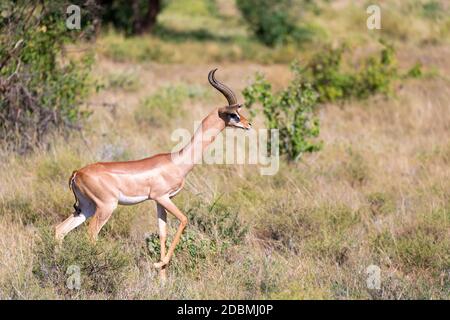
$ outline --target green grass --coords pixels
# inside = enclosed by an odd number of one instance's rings
[[[81,131],[62,136],[55,134],[47,148],[39,147],[34,153],[19,155],[0,148],[0,298],[9,299],[449,299],[449,289],[450,149],[447,113],[449,99],[448,80],[441,76],[423,76],[412,79],[401,79],[394,85],[395,95],[361,100],[353,99],[342,104],[327,103],[319,108],[323,148],[319,153],[304,156],[298,164],[281,161],[279,172],[273,176],[260,176],[258,165],[197,166],[187,178],[185,189],[174,200],[178,207],[189,216],[189,224],[168,270],[168,281],[162,286],[153,263],[160,259],[155,205],[149,202],[127,207],[120,206],[102,230],[96,245],[87,241],[87,223],[68,235],[60,249],[52,239],[53,226],[73,213],[73,195],[67,186],[71,171],[93,162],[137,159],[170,150],[174,143],[170,138],[174,128],[192,129],[192,124],[225,101],[206,84],[206,76],[212,65],[219,65],[222,79],[240,95],[254,71],[263,71],[276,90],[290,81],[288,63],[297,56],[304,64],[321,46],[322,42],[346,40],[354,54],[345,58],[350,67],[375,52],[379,33],[368,33],[365,27],[366,10],[357,4],[339,9],[319,3],[317,13],[305,12],[304,21],[325,31],[323,37],[301,47],[296,44],[270,49],[252,39],[236,15],[228,20],[219,7],[213,11],[200,1],[192,1],[190,8],[174,3],[162,14],[158,34],[126,38],[113,32],[100,35],[95,73],[100,75],[104,88],[87,101],[93,112]],[[430,1],[418,1],[412,6],[389,1],[382,4],[394,12],[386,20],[384,35],[394,42],[401,70],[407,70],[419,60],[426,70],[437,69],[441,75],[448,74],[448,38],[442,34],[448,19],[427,6]],[[367,289],[365,269],[372,264],[381,267],[381,290]],[[66,285],[70,265],[80,266],[82,290],[70,290]],[[168,245],[172,240],[179,221],[168,214]],[[256,116],[253,122],[256,129],[263,128],[263,118]],[[103,104],[116,104],[115,111],[104,108]],[[405,25],[417,20],[409,30]]]
[[[450,242],[447,234],[450,221],[450,212],[447,208],[443,208],[432,211],[429,215],[419,216],[414,224],[405,226],[395,233],[384,231],[374,238],[375,249],[390,257],[393,263],[397,264],[409,272],[422,269],[438,273],[444,272],[450,268]]]
[[[115,89],[127,91],[134,92],[138,90],[140,86],[139,78],[137,72],[129,71],[127,72],[113,72],[107,76],[107,78],[103,80],[103,89]]]
[[[115,295],[127,276],[128,272],[127,268],[133,258],[129,252],[125,252],[119,243],[102,240],[95,244],[90,241],[85,233],[76,232],[73,236],[67,239],[59,249],[54,240],[53,233],[46,230],[42,230],[39,242],[35,250],[36,259],[33,268],[33,274],[40,281],[42,286],[52,286],[58,294],[67,298],[73,297],[73,294],[80,295],[85,295],[95,293],[100,293],[104,295]],[[78,292],[67,287],[67,273],[71,274],[70,266],[76,266],[80,271],[80,287],[82,291]]]
[[[188,5],[183,1],[171,1],[164,9],[158,18],[158,23],[152,35],[148,35],[144,37],[124,37],[112,31],[107,32],[100,38],[99,52],[106,57],[118,62],[194,63],[253,61],[265,64],[276,63],[287,63],[300,56],[303,43],[294,43],[274,48],[269,48],[260,43],[249,34],[245,23],[239,16],[222,16],[213,2],[208,0],[190,0]],[[301,30],[309,40],[305,43],[319,42],[326,37],[326,31],[319,25],[313,22],[302,25]],[[306,35],[313,35],[312,40]]]
[[[200,86],[180,84],[161,88],[158,92],[143,99],[134,113],[137,124],[157,127],[161,127],[170,123],[170,120],[177,116],[182,115],[186,112],[182,107],[183,103],[188,100],[199,99],[208,99],[210,92]]]

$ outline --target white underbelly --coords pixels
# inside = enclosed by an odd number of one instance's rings
[[[180,192],[182,188],[180,186],[180,188],[174,191],[169,194],[169,197],[173,197],[174,196]]]
[[[119,193],[119,198],[118,200],[119,204],[124,205],[132,205],[137,204],[141,202],[145,201],[149,199],[149,197],[148,195],[142,196],[128,196],[124,195],[121,193]]]

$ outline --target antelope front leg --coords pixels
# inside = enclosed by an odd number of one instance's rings
[[[167,253],[164,258],[162,258],[160,262],[153,264],[157,268],[161,268],[169,263],[175,249],[180,240],[182,233],[185,228],[187,224],[187,218],[176,206],[171,200],[168,196],[157,199],[156,200],[158,204],[165,208],[168,211],[178,218],[180,222],[178,229],[172,242]]]
[[[158,225],[160,241],[160,257],[161,261],[163,260],[166,254],[166,250],[167,228],[167,215],[166,211],[163,206],[157,203],[157,211]],[[162,266],[160,272],[160,277],[163,281],[164,280],[166,279],[166,266]]]

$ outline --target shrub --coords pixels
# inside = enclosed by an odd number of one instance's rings
[[[398,77],[395,56],[395,51],[393,47],[383,43],[383,47],[380,53],[379,57],[373,56],[369,57],[363,64],[363,66],[357,74],[356,79],[354,96],[358,98],[365,98],[378,93],[388,94],[391,90],[392,81]]]
[[[73,292],[67,288],[66,283],[69,276],[68,271],[71,266],[78,266],[80,271],[81,290],[86,293],[104,293],[113,295],[117,293],[126,276],[128,267],[132,259],[119,245],[107,240],[100,240],[94,244],[89,240],[85,232],[76,232],[67,237],[59,249],[54,240],[53,233],[48,230],[44,229],[41,232],[41,238],[35,250],[36,257],[33,269],[33,274],[44,286],[49,285],[53,285],[62,294],[69,295]]]
[[[421,63],[418,62],[409,70],[408,71],[405,75],[406,78],[419,78],[423,76],[422,66]]]
[[[213,257],[220,252],[216,242],[215,242],[197,230],[192,228],[187,228],[183,233],[179,243],[175,250],[175,254],[171,263],[175,270],[181,274],[187,271],[193,271],[198,270],[198,267],[209,257]],[[146,239],[149,256],[152,261],[160,261],[160,244],[159,235],[155,233],[151,233]],[[170,246],[171,241],[167,241],[167,246]]]
[[[314,56],[307,66],[307,73],[315,89],[319,94],[319,98],[321,102],[328,101],[333,101],[351,95],[351,91],[353,87],[354,79],[351,75],[343,74],[340,69],[341,65],[343,49],[341,48],[334,50],[330,48]]]
[[[131,1],[121,0],[103,0],[99,2],[102,7],[102,21],[105,23],[109,23],[126,34],[129,35],[134,34],[138,34],[151,31],[156,23],[157,17],[163,6],[163,2],[160,0],[135,0]]]
[[[72,128],[77,127],[81,119],[88,114],[80,109],[80,105],[88,92],[88,80],[89,68],[92,63],[92,56],[88,55],[77,61],[73,59],[66,59],[60,54],[66,42],[75,38],[77,32],[68,30],[65,25],[65,10],[60,10],[70,5],[64,1],[55,1],[45,6],[40,6],[38,2],[12,1],[1,2],[2,14],[0,18],[1,37],[0,58],[0,91],[2,98],[0,102],[0,139],[12,148],[24,152],[34,145],[43,141],[44,136],[55,128]]]
[[[174,261],[177,270],[196,270],[202,260],[203,262],[209,257],[217,257],[226,255],[230,247],[241,244],[243,242],[248,230],[247,226],[240,221],[238,214],[229,207],[221,203],[217,200],[212,205],[201,202],[196,202],[186,211],[189,221],[188,227],[183,233],[179,244],[175,250],[176,255]],[[160,260],[160,243],[158,234],[152,233],[146,238],[148,252],[152,260]],[[172,233],[176,230],[171,229]],[[170,239],[167,244],[170,245]]]
[[[279,129],[280,154],[284,154],[291,160],[297,161],[303,152],[313,152],[321,149],[322,143],[315,140],[319,133],[319,119],[313,114],[316,108],[318,96],[310,84],[305,81],[300,68],[295,62],[291,67],[295,77],[286,88],[277,93],[272,93],[271,84],[262,76],[257,73],[254,83],[244,89],[243,93],[245,100],[245,104],[249,109],[256,102],[261,103],[266,122],[268,129]]]
[[[389,93],[392,80],[397,77],[393,47],[385,45],[378,56],[371,56],[364,61],[361,68],[355,72],[348,72],[343,70],[343,54],[346,49],[342,46],[336,49],[328,48],[313,57],[305,69],[305,74],[315,90],[319,93],[319,98],[320,102],[331,102],[353,98],[363,99],[377,93]]]
[[[198,231],[194,231],[190,229],[186,229],[183,233],[179,243],[175,250],[176,255],[181,254],[187,254],[192,261],[187,262],[197,262],[198,260],[205,259],[207,255],[212,253],[216,251],[215,248],[216,248],[215,243],[201,235]],[[146,238],[147,248],[150,256],[152,260],[159,261],[160,257],[160,241],[158,233],[152,233]],[[170,241],[166,245],[170,246]]]
[[[261,42],[269,46],[273,46],[285,42],[290,38],[295,38],[299,34],[299,30],[295,24],[293,17],[290,13],[292,1],[290,0],[283,0],[279,1],[273,0],[237,0],[237,5],[243,17],[248,24],[250,29]]]
[[[230,245],[236,245],[242,243],[247,232],[248,228],[240,222],[237,212],[232,210],[232,209],[216,200],[215,202],[210,205],[200,204],[188,210],[187,215],[191,225],[195,226],[198,230],[206,235],[216,243],[224,247],[228,247]]]

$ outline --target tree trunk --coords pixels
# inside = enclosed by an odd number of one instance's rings
[[[156,23],[157,19],[157,15],[158,15],[161,9],[161,0],[148,0],[148,10],[144,16],[141,15],[140,8],[139,4],[140,0],[134,0],[132,6],[133,4],[133,11],[134,15],[133,20],[134,20],[133,31],[136,34],[141,34],[151,32]]]

